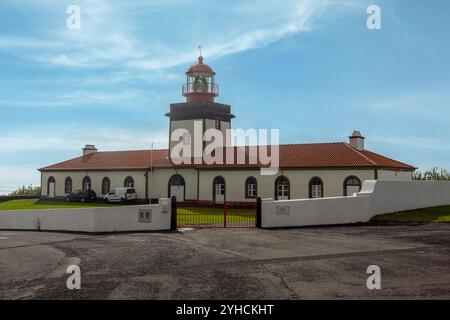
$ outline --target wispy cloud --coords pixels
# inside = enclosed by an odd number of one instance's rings
[[[30,38],[17,37],[7,36],[0,36],[0,49],[56,49],[60,49],[65,47],[64,43],[56,41],[48,41]]]
[[[311,30],[314,19],[318,17],[327,4],[327,0],[285,0],[281,6],[278,0],[251,0],[243,4],[239,1],[217,4],[217,19],[221,24],[214,24],[214,20],[209,22],[210,26],[198,26],[198,15],[188,13],[195,13],[208,3],[191,3],[191,1],[164,1],[165,13],[171,13],[170,6],[184,6],[188,9],[178,23],[180,29],[171,31],[182,32],[184,36],[179,37],[174,41],[167,33],[162,37],[157,25],[150,26],[153,31],[140,30],[134,20],[142,19],[142,12],[150,12],[161,6],[152,1],[120,2],[79,0],[78,4],[82,11],[82,29],[78,31],[70,31],[60,27],[41,36],[45,40],[10,36],[0,38],[0,50],[21,49],[23,57],[37,62],[60,67],[93,68],[111,67],[123,70],[131,69],[160,70],[193,61],[196,51],[196,46],[201,39],[205,54],[210,59],[265,46],[290,35]],[[55,11],[55,6],[46,1],[41,9]],[[61,22],[65,12],[61,12],[61,16],[54,20]],[[155,25],[165,17],[161,16],[156,19]],[[38,5],[38,2],[30,1],[31,5]],[[65,9],[59,4],[59,10]],[[186,32],[190,27],[193,32]]]
[[[397,137],[375,136],[370,138],[370,140],[381,145],[387,145],[399,147],[405,147],[411,149],[416,149],[427,150],[438,151],[442,150],[442,144],[446,142],[441,140],[437,138],[428,138],[405,135],[406,136]]]
[[[129,89],[115,90],[117,91],[107,90],[103,90],[98,89],[94,90],[67,90],[66,92],[49,94],[44,94],[38,93],[25,95],[19,99],[0,99],[0,108],[9,108],[13,107],[22,108],[60,108],[75,107],[108,105],[108,107],[116,106],[125,107],[131,103],[138,104],[146,104],[150,96],[154,96],[157,94],[150,91],[143,92],[139,90]]]
[[[442,93],[437,94],[418,92],[412,92],[410,93],[404,93],[396,96],[396,97],[379,100],[368,103],[367,106],[371,111],[380,111],[403,112],[411,113],[415,114],[420,113],[426,113],[444,111],[448,112],[448,109],[450,105],[450,95],[442,95]]]
[[[168,143],[168,136],[166,131],[146,130],[134,130],[123,128],[98,127],[70,126],[47,126],[44,128],[28,128],[27,130],[10,132],[0,137],[0,146],[1,144],[0,154],[7,154],[15,152],[20,152],[37,151],[41,152],[53,150],[58,151],[69,151],[80,150],[87,143],[94,144],[101,150],[119,150],[150,149],[152,142],[155,148],[166,148]]]

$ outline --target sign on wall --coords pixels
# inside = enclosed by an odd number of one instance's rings
[[[278,206],[276,207],[277,213],[277,215],[289,215],[289,206]]]

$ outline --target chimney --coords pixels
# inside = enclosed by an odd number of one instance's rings
[[[94,153],[98,151],[95,146],[96,145],[91,145],[87,144],[82,150],[83,152],[83,156]]]
[[[354,131],[350,137],[349,138],[349,144],[354,148],[360,151],[363,151],[364,149],[364,143],[365,137],[363,137],[359,131]]]

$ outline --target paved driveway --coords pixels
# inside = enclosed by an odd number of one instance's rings
[[[0,231],[0,299],[7,299],[87,299],[172,299],[250,299],[395,298],[450,298],[450,224],[414,226],[355,226],[275,230],[239,229],[196,230],[183,232],[89,235],[37,232]],[[81,269],[82,289],[71,291],[66,288],[66,267],[77,263]],[[382,290],[368,290],[366,286],[367,277],[366,270],[369,265],[377,265],[381,267]]]

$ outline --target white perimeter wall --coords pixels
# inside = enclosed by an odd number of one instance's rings
[[[36,230],[59,231],[96,232],[144,231],[169,230],[171,219],[171,205],[169,199],[161,199],[159,205],[127,206],[69,209],[31,210],[0,211],[0,230],[12,229],[15,230]],[[151,210],[151,222],[139,222],[139,216],[140,210],[147,211]]]
[[[281,201],[274,201],[272,199],[262,200],[262,228],[322,225],[367,222],[375,215],[445,205],[450,205],[450,181],[365,181],[362,188],[361,192],[351,197],[343,197]]]

